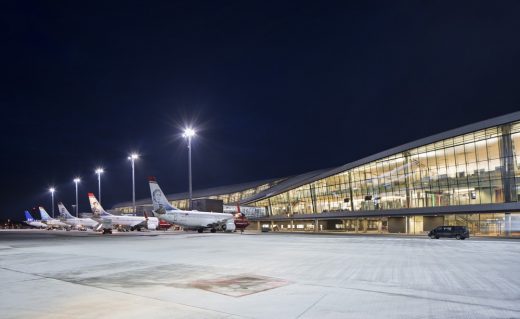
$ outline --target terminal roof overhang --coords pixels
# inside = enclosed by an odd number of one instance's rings
[[[519,111],[457,128],[395,147],[364,158],[338,167],[313,171],[286,178],[273,179],[255,182],[210,188],[198,191],[194,191],[193,198],[204,198],[216,195],[233,193],[262,185],[268,183],[274,183],[274,186],[250,197],[240,201],[241,204],[248,204],[280,194],[287,191],[342,172],[401,152],[454,137],[495,126],[517,121],[520,121],[520,111]],[[168,200],[179,200],[188,198],[188,193],[179,193],[167,195]],[[151,205],[151,199],[142,200],[136,201],[136,205]],[[132,202],[118,203],[115,207],[120,207],[131,206]]]

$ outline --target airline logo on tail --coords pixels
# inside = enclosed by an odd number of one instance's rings
[[[96,216],[109,216],[110,214],[104,210],[100,203],[98,201],[93,193],[88,193],[90,205],[91,205],[91,209],[95,217]]]
[[[40,206],[39,209],[41,216],[42,220],[44,220],[44,221],[52,219],[48,214],[43,207]]]
[[[152,199],[153,207],[155,213],[160,214],[164,214],[166,209],[167,210],[176,210],[176,208],[171,205],[168,201],[166,197],[159,186],[155,178],[156,177],[149,177],[149,182]]]
[[[60,215],[64,217],[65,218],[74,218],[66,208],[62,202],[58,202],[58,208]]]
[[[33,217],[30,215],[29,211],[26,210],[25,213],[26,221],[30,222],[34,221]]]

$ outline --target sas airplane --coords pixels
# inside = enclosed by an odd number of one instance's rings
[[[181,210],[172,206],[168,201],[154,177],[150,177],[149,182],[153,206],[153,214],[161,220],[181,226],[186,229],[196,229],[200,234],[206,229],[210,229],[212,233],[215,233],[217,229],[221,229],[225,231],[235,231],[236,228],[233,214],[225,213],[221,213]]]
[[[45,210],[44,208],[40,206],[39,208],[40,214],[42,218],[42,221],[46,223],[49,228],[58,228],[63,227],[61,228],[69,229],[70,227],[71,226],[57,219],[51,218]]]
[[[62,202],[58,202],[58,209],[63,221],[67,224],[75,228],[80,229],[85,229],[85,227],[94,229],[94,228],[100,223],[90,218],[78,218],[71,215]]]
[[[91,207],[94,217],[99,219],[103,226],[103,233],[112,233],[112,225],[117,225],[125,227],[131,230],[141,230],[141,228],[146,228],[150,230],[156,230],[159,224],[159,220],[155,217],[131,216],[113,215],[105,211],[96,198],[93,193],[88,193],[90,203]]]
[[[26,210],[25,213],[26,220],[24,222],[28,225],[33,227],[42,228],[47,228],[47,225],[43,223],[40,221],[34,219],[29,212],[29,211]]]

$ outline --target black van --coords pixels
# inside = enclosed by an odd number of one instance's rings
[[[439,226],[429,232],[428,235],[431,239],[440,239],[438,238],[443,237],[454,238],[464,240],[464,239],[469,238],[469,232],[466,226]]]

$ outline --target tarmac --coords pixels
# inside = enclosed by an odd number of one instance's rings
[[[463,241],[451,239],[430,240],[425,237],[355,236],[293,234],[248,232],[241,233],[131,232],[104,236],[94,232],[30,230],[9,231],[1,230],[0,238],[0,318],[321,318],[520,318],[520,241],[471,238]]]

